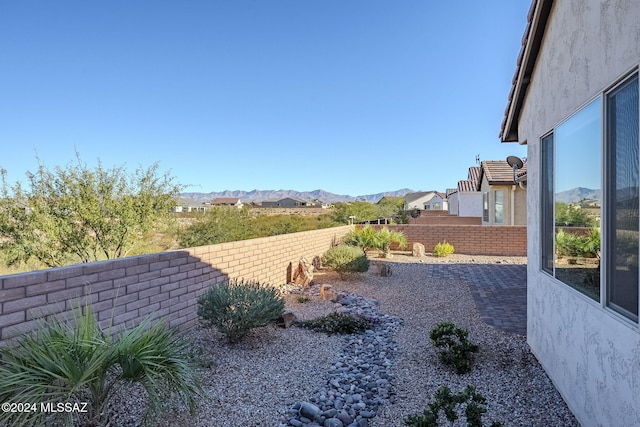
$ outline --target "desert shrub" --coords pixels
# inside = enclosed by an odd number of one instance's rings
[[[446,241],[444,241],[437,244],[436,244],[433,250],[433,254],[436,256],[441,257],[445,257],[454,253],[454,246]]]
[[[364,251],[371,249],[375,249],[377,246],[377,239],[376,232],[373,228],[369,226],[359,227],[352,230],[344,236],[342,240],[344,244],[360,248]]]
[[[589,235],[580,235],[573,233],[568,233],[561,229],[556,233],[556,250],[558,255],[563,256],[576,257],[581,256],[594,258],[599,256],[600,246],[600,232],[595,228],[590,231]]]
[[[367,319],[361,316],[354,316],[336,312],[319,318],[307,321],[301,322],[299,326],[319,332],[327,333],[327,335],[340,334],[351,334],[360,333],[372,328],[373,324]]]
[[[310,298],[304,295],[300,295],[296,297],[296,301],[299,303],[303,304],[310,301]]]
[[[447,365],[453,365],[458,374],[463,374],[471,371],[472,359],[472,354],[478,351],[479,347],[468,340],[468,331],[458,327],[454,324],[450,322],[442,322],[430,331],[430,338],[433,345],[439,349],[438,356],[441,362]]]
[[[148,318],[132,329],[112,334],[110,330],[102,330],[89,303],[75,311],[72,320],[66,322],[57,318],[39,320],[35,330],[21,335],[10,341],[8,346],[0,347],[0,402],[25,402],[38,404],[36,411],[11,413],[3,411],[0,415],[0,425],[49,425],[47,411],[40,411],[40,404],[47,404],[87,402],[86,412],[61,414],[55,416],[66,417],[67,425],[109,425],[108,408],[110,400],[121,386],[127,383],[138,383],[144,388],[148,397],[146,410],[149,415],[159,414],[164,402],[177,397],[188,404],[193,415],[196,397],[206,398],[188,356],[189,343],[177,335],[174,328],[170,328],[162,321],[152,324]]]
[[[438,427],[438,419],[441,411],[444,412],[446,419],[452,423],[458,419],[458,411],[456,410],[459,405],[465,405],[465,415],[468,427],[483,427],[482,416],[486,411],[485,405],[486,399],[480,394],[476,392],[474,387],[468,386],[461,392],[457,394],[453,395],[448,387],[444,386],[439,388],[435,395],[435,402],[428,404],[429,408],[424,411],[422,415],[411,415],[404,419],[404,424],[411,427]],[[493,422],[490,427],[502,427],[502,424],[498,422]]]
[[[357,228],[349,232],[343,239],[343,243],[351,246],[355,246],[361,248],[365,251],[369,249],[379,250],[385,256],[389,255],[391,245],[395,243],[401,248],[407,247],[407,241],[406,237],[403,233],[384,227],[382,229],[376,230],[369,226],[364,227]]]
[[[284,311],[285,303],[278,290],[271,286],[263,285],[256,281],[247,281],[234,279],[210,287],[203,295],[198,298],[198,305],[197,312],[203,325],[209,327],[214,327],[220,332],[226,335],[230,342],[235,342],[242,338],[253,328],[265,326],[282,315]]]
[[[322,264],[338,272],[341,276],[345,273],[349,273],[366,272],[369,267],[369,261],[364,253],[359,249],[355,247],[346,245],[339,245],[329,249],[322,257]]]

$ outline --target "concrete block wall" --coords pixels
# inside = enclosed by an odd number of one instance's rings
[[[407,224],[405,225],[388,225],[389,229],[399,231],[406,235],[410,247],[415,242],[423,244],[427,252],[431,251],[436,244],[445,240],[453,245],[456,253],[475,255],[494,255],[527,256],[527,231],[526,226],[492,226],[470,225],[437,225]],[[380,228],[378,225],[373,227]]]
[[[310,261],[316,256],[320,256],[350,230],[353,226],[338,227],[207,246],[37,271],[0,277],[0,343],[19,332],[33,328],[38,318],[54,314],[68,315],[85,301],[91,302],[97,317],[104,328],[113,320],[114,328],[136,325],[150,314],[168,320],[169,324],[189,328],[197,322],[197,299],[210,285],[231,278],[253,279],[274,285],[286,284],[289,264],[295,268],[301,257]]]

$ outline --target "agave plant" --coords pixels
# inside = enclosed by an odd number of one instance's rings
[[[33,426],[45,425],[47,414],[40,405],[87,402],[79,407],[87,412],[66,413],[68,425],[105,426],[109,424],[108,404],[119,388],[128,383],[140,383],[148,394],[146,414],[156,413],[167,392],[184,400],[193,415],[197,396],[206,398],[187,356],[187,341],[181,338],[162,321],[152,324],[149,317],[134,328],[111,334],[111,328],[105,332],[97,322],[90,304],[86,304],[83,311],[80,306],[74,313],[73,322],[66,322],[57,318],[39,322],[35,330],[17,337],[10,345],[0,348],[0,402],[30,402],[38,405],[37,410],[19,413],[0,412],[0,425]]]

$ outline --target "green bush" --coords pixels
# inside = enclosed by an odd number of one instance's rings
[[[590,231],[589,235],[581,235],[572,233],[568,233],[561,229],[556,233],[556,251],[558,255],[572,257],[581,257],[579,256],[594,258],[599,257],[600,245],[600,231],[594,228]]]
[[[253,328],[265,326],[282,315],[284,311],[285,301],[274,287],[263,285],[256,281],[247,281],[234,279],[210,287],[203,295],[198,298],[198,307],[197,312],[203,325],[210,327],[214,327],[220,332],[226,335],[230,342],[236,342],[248,333]]]
[[[341,276],[345,273],[349,273],[366,272],[369,267],[369,261],[363,251],[355,247],[346,245],[338,245],[328,250],[322,257],[322,264],[338,272]]]
[[[0,425],[20,426],[25,425],[48,425],[47,412],[40,410],[40,404],[51,404],[55,407],[58,402],[87,402],[86,413],[69,413],[56,415],[67,417],[67,425],[108,425],[108,404],[119,388],[126,383],[138,383],[145,389],[147,396],[147,411],[148,415],[157,414],[166,400],[178,397],[189,405],[192,415],[195,409],[195,397],[206,398],[188,356],[189,343],[177,336],[174,328],[169,328],[163,321],[152,324],[148,318],[134,328],[114,334],[101,328],[96,320],[91,304],[76,309],[72,321],[66,322],[56,318],[38,321],[36,329],[32,332],[18,336],[5,347],[0,347],[0,402],[25,402],[38,404],[37,411],[17,413],[5,412],[0,413]]]
[[[343,243],[351,246],[355,246],[361,248],[365,251],[369,249],[373,249],[381,252],[383,256],[389,256],[391,245],[395,243],[401,248],[405,248],[407,244],[406,236],[402,233],[397,231],[391,230],[387,227],[377,230],[373,229],[370,225],[365,227],[357,228],[349,232],[343,239]]]
[[[441,257],[445,257],[454,253],[454,246],[446,241],[444,241],[437,244],[436,244],[433,250],[433,254],[436,256]]]
[[[352,316],[347,314],[335,312],[326,316],[299,323],[302,327],[316,331],[326,333],[327,335],[340,334],[352,334],[364,332],[364,331],[373,327],[372,323],[366,318],[359,316]]]
[[[441,350],[438,352],[438,356],[442,363],[454,366],[458,374],[463,374],[471,371],[472,358],[472,354],[478,351],[479,347],[467,340],[468,331],[460,328],[450,322],[442,322],[430,331],[430,338],[433,345]]]
[[[452,423],[458,419],[458,415],[456,409],[457,405],[466,405],[465,412],[468,427],[483,427],[482,416],[486,411],[485,405],[486,399],[480,394],[476,392],[474,387],[468,386],[460,393],[453,395],[448,387],[444,386],[439,388],[435,395],[435,401],[429,405],[429,409],[425,410],[422,415],[411,415],[404,419],[404,424],[411,427],[438,427],[438,420],[441,409],[444,412],[446,419]],[[490,427],[502,427],[502,424],[498,422],[493,422]]]

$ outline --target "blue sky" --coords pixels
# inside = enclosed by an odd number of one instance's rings
[[[340,194],[361,195],[406,188],[443,191],[465,178],[478,153],[482,160],[504,159],[508,155],[526,156],[526,147],[513,143],[501,144],[498,136],[530,5],[529,0],[452,0],[441,2],[421,0],[309,0],[103,1],[1,1],[0,7],[0,165],[8,170],[10,183],[23,178],[26,171],[37,169],[36,154],[49,168],[73,162],[76,150],[88,164],[147,166],[159,161],[161,171],[169,170],[190,191],[293,189],[303,191],[322,189]]]

